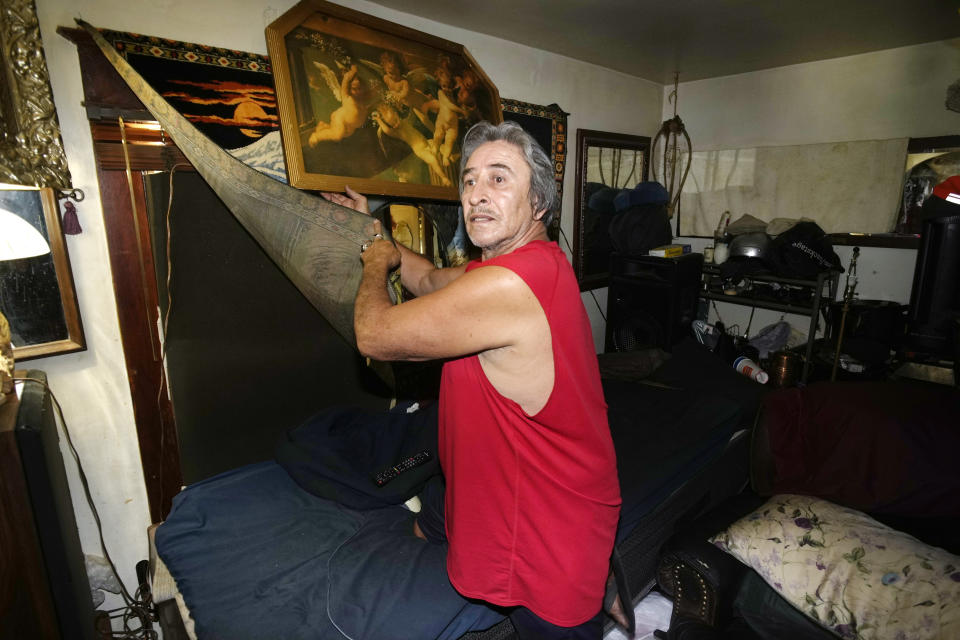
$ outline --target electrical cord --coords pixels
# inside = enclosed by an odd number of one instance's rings
[[[593,290],[588,290],[604,322],[608,321],[601,306],[594,293]],[[573,250],[571,244],[568,239],[562,228],[558,226],[559,231],[561,236],[566,243],[568,249],[573,256]]]
[[[107,549],[103,533],[102,521],[91,494],[89,483],[80,458],[74,444],[60,404],[47,382],[41,379],[28,377],[13,377],[13,382],[32,382],[42,385],[50,396],[58,418],[63,427],[64,436],[70,452],[76,464],[81,485],[87,502],[96,524],[101,550],[121,588],[120,594],[126,606],[104,612],[112,619],[121,619],[123,626],[122,630],[103,632],[102,638],[112,638],[150,640],[157,640],[158,634],[152,627],[152,623],[157,620],[154,610],[151,594],[147,585],[140,585],[132,597],[120,577],[116,567]],[[139,623],[138,627],[130,627],[131,622]]]
[[[171,215],[174,196],[174,176],[177,170],[181,168],[186,169],[192,166],[186,163],[177,163],[170,167],[168,187],[168,201],[165,216],[165,250],[166,272],[165,282],[167,303],[165,311],[163,315],[159,369],[160,382],[158,388],[156,403],[158,414],[162,416],[164,412],[161,406],[161,399],[165,389],[170,396],[166,367],[168,326],[172,307],[172,282]],[[159,448],[159,484],[162,492],[164,485],[164,461],[166,442],[166,430],[161,424]]]
[[[711,300],[711,302],[714,312],[715,313],[717,317],[717,321],[721,323],[725,326],[726,326],[724,322],[723,324],[722,318],[720,314],[715,300]]]
[[[171,215],[174,196],[174,176],[176,171],[181,168],[186,169],[192,166],[185,163],[179,163],[170,167],[167,208],[165,214],[166,248],[165,254],[166,266],[166,288],[167,306],[163,318],[162,327],[164,339],[161,349],[161,366],[164,362],[166,357],[166,338],[172,306],[172,260],[171,237]],[[166,376],[162,375],[162,380],[166,382]],[[164,385],[162,381],[161,392]]]

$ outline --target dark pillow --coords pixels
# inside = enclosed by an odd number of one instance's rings
[[[299,426],[290,430],[276,448],[276,460],[301,488],[315,495],[330,499],[355,509],[365,509],[403,503],[418,492],[429,479],[440,472],[437,455],[438,419],[437,404],[410,413],[402,410],[374,412],[352,407],[329,408],[318,413]],[[380,487],[375,482],[373,476],[425,451],[428,457],[426,461],[405,471]]]
[[[813,495],[869,513],[929,517],[960,515],[960,468],[955,457],[960,448],[960,430],[956,429],[960,408],[960,390],[944,386],[902,382],[820,382],[805,387],[779,390],[766,396],[752,445],[751,474],[756,492],[766,495],[785,493]]]

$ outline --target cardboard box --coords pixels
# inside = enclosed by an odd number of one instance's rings
[[[675,257],[692,252],[691,251],[691,245],[687,244],[673,244],[669,245],[665,245],[653,248],[647,254],[651,256],[662,257]]]

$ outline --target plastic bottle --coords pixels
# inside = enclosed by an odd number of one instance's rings
[[[714,242],[713,263],[718,265],[723,264],[727,260],[729,253],[729,239],[727,235],[727,229],[731,215],[729,211],[725,211],[722,215],[714,232]]]
[[[719,265],[725,263],[729,255],[729,245],[723,240],[715,241],[713,257],[713,264]]]
[[[759,367],[759,365],[751,359],[743,356],[734,359],[733,365],[736,371],[744,375],[761,384],[765,384],[769,379],[769,375]]]

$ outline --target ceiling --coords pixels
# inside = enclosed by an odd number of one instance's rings
[[[698,80],[960,37],[960,0],[674,0],[487,0],[467,2],[463,0],[374,0],[377,4],[438,22],[524,44],[664,84],[673,84],[675,71],[681,81]]]

